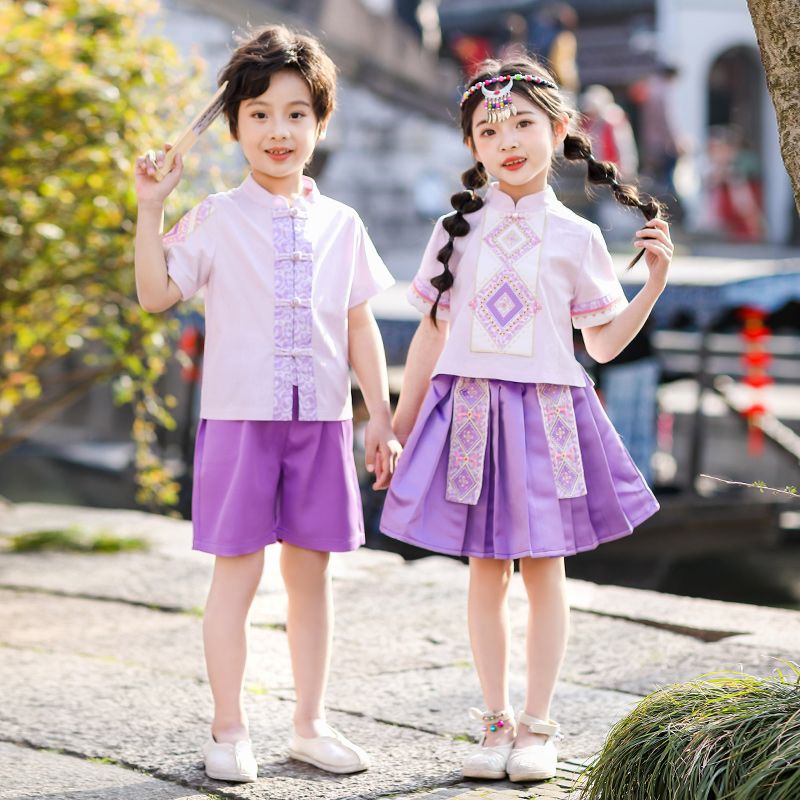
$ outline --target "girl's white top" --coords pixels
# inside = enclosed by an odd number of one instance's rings
[[[586,376],[574,356],[572,329],[608,323],[628,304],[599,227],[572,212],[557,199],[551,188],[524,197],[517,204],[494,184],[489,187],[482,209],[464,216],[471,226],[468,235],[454,238],[454,251],[449,262],[455,283],[440,299],[436,317],[450,322],[449,337],[433,373],[522,382],[584,386]],[[425,314],[429,312],[437,294],[430,281],[444,270],[436,255],[449,238],[440,218],[436,224],[419,269],[408,291],[409,302]]]
[[[249,175],[238,188],[210,196],[186,214],[164,238],[169,276],[176,282],[185,301],[205,286],[206,327],[200,416],[207,419],[248,420],[291,420],[294,385],[298,387],[299,420],[340,420],[352,417],[348,354],[348,310],[392,285],[394,281],[374,247],[356,211],[321,194],[312,180],[304,177],[304,193],[291,207],[284,197],[269,193]]]

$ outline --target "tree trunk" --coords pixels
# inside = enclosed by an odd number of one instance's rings
[[[797,77],[800,66],[800,0],[747,0],[750,13],[755,30],[767,79],[768,87],[776,112],[782,158],[792,183],[796,206],[800,212],[800,82]]]

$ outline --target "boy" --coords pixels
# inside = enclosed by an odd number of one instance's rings
[[[363,543],[363,518],[353,457],[349,367],[356,373],[370,416],[366,432],[367,469],[375,471],[378,485],[388,480],[401,449],[391,430],[388,388],[382,343],[367,299],[394,283],[354,210],[324,196],[303,172],[328,124],[335,102],[335,67],[316,40],[276,25],[260,29],[236,49],[218,79],[229,82],[222,100],[231,134],[240,145],[252,172],[238,188],[206,198],[162,239],[159,232],[164,200],[181,178],[181,159],[161,183],[154,180],[155,165],[142,158],[137,163],[136,185],[139,207],[135,261],[138,297],[145,310],[160,312],[206,287],[206,344],[200,420],[195,455],[193,507],[194,548],[217,556],[204,618],[206,663],[215,705],[211,736],[203,750],[207,775],[221,780],[252,781],[258,776],[242,702],[249,610],[262,573],[265,546],[281,541],[281,568],[289,599],[287,628],[297,699],[289,755],[331,772],[348,773],[368,768],[367,754],[325,723],[324,696],[329,664],[333,613],[328,568],[329,552],[353,550]]]

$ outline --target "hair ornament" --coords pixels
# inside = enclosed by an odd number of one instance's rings
[[[512,75],[501,75],[478,82],[469,87],[462,96],[461,107],[476,92],[480,89],[485,98],[484,106],[487,111],[488,122],[492,124],[504,121],[517,114],[517,110],[511,99],[511,94],[515,81],[531,82],[547,88],[558,89],[557,85],[551,81],[538,75],[517,73]],[[506,84],[494,89],[488,88],[499,83]]]

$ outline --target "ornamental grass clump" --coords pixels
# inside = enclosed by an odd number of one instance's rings
[[[764,679],[738,673],[707,676],[692,682],[665,687],[648,696],[612,729],[599,756],[584,773],[580,793],[582,800],[795,800],[800,799],[800,668],[790,663],[788,677],[778,670],[773,678]]]

